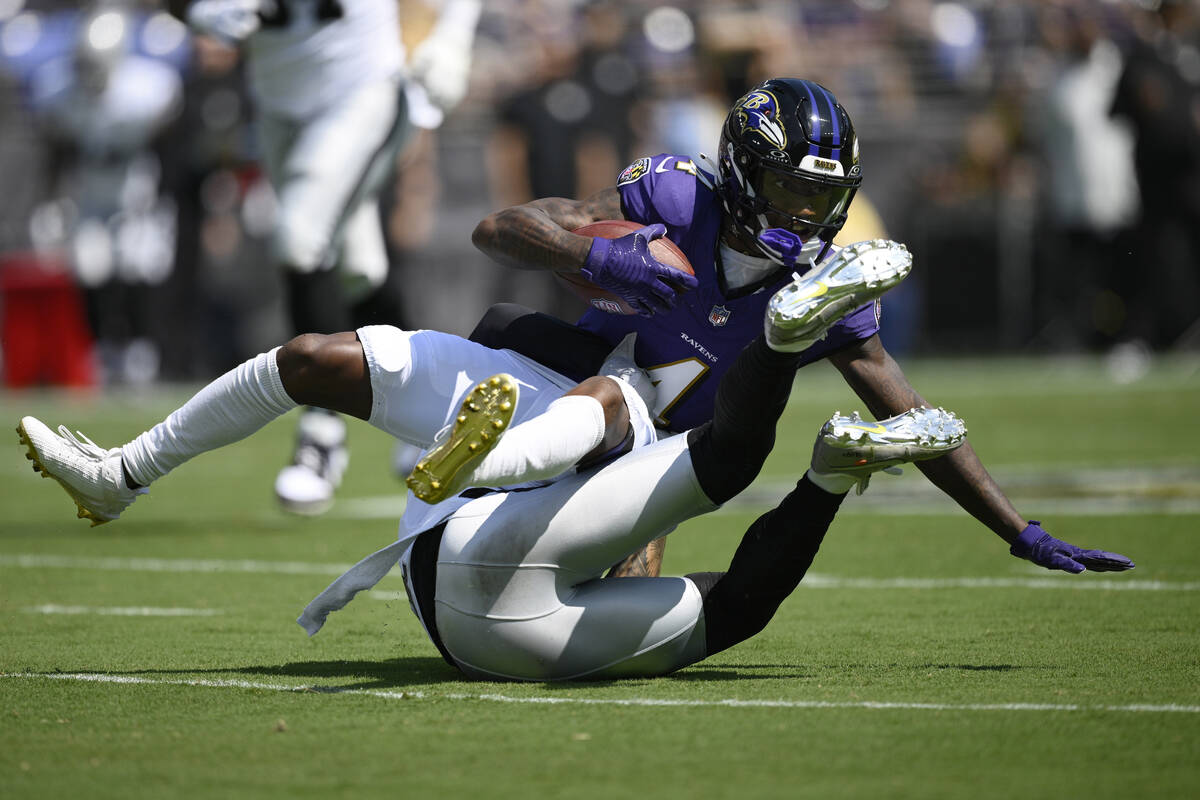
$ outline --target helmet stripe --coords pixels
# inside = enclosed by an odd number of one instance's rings
[[[812,116],[811,120],[812,124],[812,138],[818,143],[822,135],[820,114],[819,113]],[[800,85],[804,90],[807,96],[815,111],[818,105],[817,100],[812,90],[810,82],[805,80],[800,80]],[[809,144],[808,155],[821,156],[819,144],[811,142]]]
[[[820,146],[817,157],[831,159],[835,158],[835,150],[838,143],[838,123],[836,111],[836,102],[830,93],[818,84],[811,84],[816,97],[815,101],[818,112],[822,119],[828,118],[832,125],[832,130],[822,131],[822,135],[818,139]]]
[[[817,87],[822,95],[829,104],[830,118],[833,128],[832,133],[833,145],[836,147],[840,144],[841,140],[840,126],[837,111],[837,102],[829,91],[818,85]]]

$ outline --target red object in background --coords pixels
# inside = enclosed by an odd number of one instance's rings
[[[6,387],[19,388],[46,384],[73,387],[92,387],[97,383],[93,354],[93,338],[87,320],[82,296],[63,258],[29,253],[7,253],[0,256],[0,345],[3,349],[3,379]]]

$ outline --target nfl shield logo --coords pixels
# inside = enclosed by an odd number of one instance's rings
[[[708,317],[708,321],[715,327],[720,327],[725,325],[729,319],[731,311],[726,307],[721,305],[717,305],[712,308]]]

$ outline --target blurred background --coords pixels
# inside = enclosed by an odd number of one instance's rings
[[[544,274],[501,269],[471,247],[470,232],[489,211],[541,196],[579,197],[608,186],[633,158],[658,153],[713,154],[728,104],[766,76],[813,78],[831,89],[851,114],[861,141],[864,182],[840,242],[886,234],[914,250],[918,270],[885,302],[884,343],[896,354],[1095,354],[1109,357],[1115,378],[1133,381],[1157,354],[1200,350],[1200,12],[1191,0],[835,0],[655,3],[492,0],[485,3],[474,44],[469,94],[435,130],[423,131],[401,151],[381,203],[391,266],[387,287],[403,312],[395,324],[468,334],[490,302],[517,301],[572,319],[584,308]],[[95,3],[0,0],[0,322],[5,384],[99,386],[206,379],[290,337],[279,274],[268,256],[275,201],[261,167],[252,106],[238,49],[193,34],[155,2]],[[437,3],[399,0],[401,27],[409,52],[434,25]]]

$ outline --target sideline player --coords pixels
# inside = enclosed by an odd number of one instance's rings
[[[849,115],[828,90],[811,80],[780,78],[767,80],[734,103],[723,126],[716,166],[708,171],[685,155],[663,154],[637,160],[622,172],[615,186],[581,200],[548,197],[493,213],[476,226],[473,243],[497,262],[514,268],[580,271],[644,311],[642,316],[620,316],[589,309],[575,327],[512,305],[497,308],[471,338],[493,346],[516,349],[569,375],[589,374],[605,351],[630,332],[638,332],[635,359],[657,384],[656,423],[668,432],[686,430],[712,418],[718,381],[754,334],[770,298],[792,278],[792,271],[828,264],[839,250],[832,242],[862,181],[858,141]],[[880,305],[873,301],[847,313],[822,340],[800,353],[799,367],[827,357],[875,417],[881,419],[927,404],[886,350],[878,336]],[[973,516],[1011,545],[1038,528],[1019,514],[967,443],[945,457],[919,464],[926,476]],[[694,269],[699,287],[676,295],[673,274],[649,255],[644,241],[591,239],[571,232],[592,222],[623,217],[650,226],[643,237],[664,233],[684,251]],[[630,562],[621,574],[657,574],[662,553],[660,542],[638,563]]]
[[[388,263],[377,196],[415,124],[432,128],[465,95],[475,29],[482,7],[480,0],[446,0],[430,35],[414,51],[407,80],[395,0],[171,0],[171,11],[197,30],[243,47],[256,108],[264,165],[279,203],[273,254],[285,277],[288,308],[294,333],[334,333],[353,329],[351,305],[364,301],[384,284]],[[344,420],[324,410],[309,406],[300,417],[293,463],[278,474],[274,489],[283,509],[313,515],[328,509],[348,462]]]

